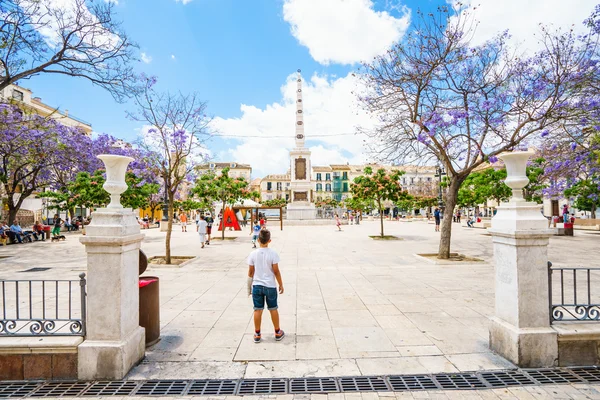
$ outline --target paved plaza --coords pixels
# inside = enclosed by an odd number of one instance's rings
[[[287,338],[277,343],[270,334],[274,330],[266,313],[263,319],[263,343],[252,342],[252,302],[246,293],[247,256],[252,249],[247,231],[225,233],[236,240],[215,240],[202,250],[195,232],[182,233],[176,225],[173,236],[173,255],[197,255],[195,260],[180,268],[149,268],[146,274],[160,276],[161,316],[161,341],[147,351],[146,359],[129,374],[129,378],[140,379],[342,376],[449,372],[513,368],[511,364],[488,349],[488,317],[493,314],[494,291],[491,237],[482,229],[467,229],[455,223],[453,231],[453,250],[485,260],[474,264],[435,265],[416,257],[415,253],[435,252],[438,238],[431,224],[424,222],[385,222],[386,233],[403,238],[398,241],[375,241],[368,237],[378,232],[378,222],[366,221],[358,226],[345,226],[341,233],[332,226],[285,226],[283,231],[272,225],[272,247],[280,253],[285,292],[280,298],[281,321]],[[65,242],[16,245],[0,248],[0,255],[10,257],[3,259],[0,269],[2,279],[77,279],[78,274],[86,269],[86,256],[78,234],[71,234]],[[556,265],[588,265],[589,254],[597,248],[597,235],[577,231],[574,238],[552,237],[549,250],[550,258]],[[150,229],[141,247],[150,256],[164,254],[164,233]],[[20,272],[32,267],[51,267],[43,272]]]

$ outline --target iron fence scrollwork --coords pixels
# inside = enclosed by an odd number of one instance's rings
[[[572,267],[553,267],[551,262],[548,263],[549,301],[550,323],[557,322],[590,321],[600,321],[600,294],[593,292],[592,287],[593,283],[600,284],[600,268]]]
[[[86,284],[85,273],[81,273],[78,280],[8,280],[0,281],[2,308],[2,319],[0,319],[0,336],[86,336]]]

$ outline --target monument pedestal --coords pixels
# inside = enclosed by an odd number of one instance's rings
[[[316,219],[316,210],[315,205],[308,202],[295,202],[287,205],[286,210],[286,220],[312,220]]]
[[[145,347],[145,330],[139,326],[139,250],[143,235],[131,209],[108,208],[94,211],[92,222],[87,228],[87,235],[79,239],[86,247],[88,261],[87,270],[87,291],[86,340],[78,347],[78,378],[82,380],[111,379],[121,379],[144,357]]]

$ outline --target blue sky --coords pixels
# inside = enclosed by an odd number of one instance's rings
[[[208,113],[215,117],[214,129],[223,135],[252,136],[232,139],[215,138],[207,145],[215,160],[245,162],[253,165],[255,178],[270,173],[285,173],[288,167],[287,152],[293,145],[294,121],[295,70],[301,68],[306,83],[304,93],[306,135],[313,154],[313,165],[368,161],[371,157],[362,150],[363,137],[351,135],[357,125],[369,125],[368,117],[358,107],[351,92],[358,84],[351,74],[358,66],[358,62],[382,52],[395,41],[401,39],[418,7],[426,12],[446,2],[429,0],[252,0],[119,0],[115,7],[125,31],[138,44],[146,62],[139,61],[138,70],[158,77],[158,90],[197,92],[208,102]],[[52,106],[68,109],[72,115],[92,123],[94,131],[107,133],[133,142],[142,124],[126,119],[125,112],[134,108],[131,103],[117,104],[107,92],[83,80],[57,76],[42,75],[20,82]],[[494,0],[480,0],[477,17],[480,21],[476,39],[483,40],[501,29],[510,29],[516,40],[535,47],[531,40],[538,22],[553,22],[558,25],[579,24],[590,12],[596,1],[584,0],[561,1],[557,0],[502,0],[503,8]],[[333,134],[340,136],[311,138],[311,136]],[[289,139],[271,138],[289,134]]]

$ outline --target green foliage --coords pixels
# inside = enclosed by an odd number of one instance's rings
[[[105,181],[104,170],[96,170],[93,175],[86,172],[82,172],[77,175],[74,181],[70,182],[64,187],[57,191],[49,191],[41,193],[39,197],[49,198],[52,204],[49,208],[54,208],[64,210],[72,210],[76,207],[92,208],[106,206],[110,201],[110,195],[102,187]],[[128,186],[127,190],[121,194],[121,203],[125,208],[142,209],[148,207],[151,195],[157,193],[159,189],[157,184],[146,183],[131,172],[127,172],[125,180]]]
[[[368,212],[374,209],[375,207],[372,201],[370,202],[356,197],[352,197],[345,200],[345,205],[348,209],[356,211],[364,212]]]
[[[400,177],[405,173],[402,171],[395,171],[388,174],[384,169],[380,169],[373,173],[372,167],[366,167],[363,175],[356,178],[351,186],[352,197],[367,204],[371,203],[375,205],[380,214],[381,230],[381,236],[384,236],[383,222],[384,202],[390,201],[396,204],[409,196],[407,192],[403,190],[399,182]]]
[[[574,205],[577,209],[581,210],[590,211],[592,214],[592,218],[595,218],[600,196],[600,191],[599,187],[600,183],[600,177],[596,176],[592,176],[591,178],[580,180],[572,186],[564,191],[565,197],[575,198]]]
[[[336,208],[340,207],[341,203],[338,201],[332,198],[326,198],[318,201],[314,204],[318,207],[325,208]]]
[[[233,178],[228,176],[229,168],[224,168],[218,176],[212,173],[204,174],[198,178],[192,191],[198,198],[207,203],[211,203],[214,201],[221,201],[223,210],[228,205],[232,205],[237,201],[249,198],[255,194],[249,191],[247,182],[243,177]],[[224,238],[224,228],[221,236]]]
[[[287,203],[286,199],[282,198],[275,198],[277,199],[266,200],[261,202],[261,205],[269,207],[283,207],[287,205]]]
[[[192,199],[187,199],[183,201],[176,201],[174,204],[174,208],[180,210],[184,210],[182,211],[189,212],[195,210],[204,210],[208,208],[206,203],[203,201],[196,201]]]
[[[543,178],[544,170],[543,166],[546,160],[543,158],[538,158],[533,160],[527,168],[526,172],[529,182],[524,189],[524,196],[527,201],[534,202],[541,204],[543,201],[543,195],[542,190],[548,186],[548,185],[544,183]]]
[[[464,180],[459,189],[458,193],[457,204],[462,207],[472,207],[480,204],[484,204],[491,199],[495,200],[498,204],[509,199],[512,193],[510,188],[503,183],[506,178],[506,169],[496,170],[492,168],[487,169],[472,173]]]

